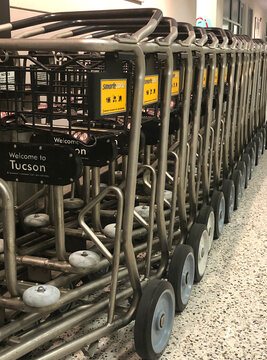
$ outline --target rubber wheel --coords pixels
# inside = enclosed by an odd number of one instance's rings
[[[256,167],[259,163],[259,159],[261,155],[261,145],[262,147],[261,139],[259,135],[257,135],[254,141],[254,142],[256,146],[255,161],[255,163]]]
[[[170,264],[168,274],[168,281],[172,284],[174,291],[175,295],[175,299],[176,311],[182,312],[186,306],[189,300],[194,280],[195,266],[195,262],[193,250],[191,246],[184,244],[179,244],[175,249]]]
[[[244,161],[239,161],[237,165],[237,169],[241,171],[241,183],[242,197],[245,190],[246,176],[246,165]]]
[[[212,195],[211,202],[211,206],[213,207],[215,216],[215,221],[214,238],[217,239],[219,238],[222,232],[224,223],[225,213],[225,201],[223,192],[222,192],[215,190]]]
[[[248,147],[247,149],[247,153],[249,154],[251,160],[250,165],[250,174],[251,174],[250,178],[252,177],[252,173],[253,173],[255,166],[256,156],[254,146],[252,142]]]
[[[215,215],[212,206],[211,206],[204,204],[201,209],[195,222],[206,225],[208,234],[209,236],[209,251],[210,251],[213,241],[214,237],[215,223]]]
[[[251,179],[251,161],[250,157],[248,153],[244,153],[242,157],[242,159],[245,163],[246,167],[246,173],[245,184],[245,188],[247,188],[249,180]]]
[[[265,151],[266,141],[266,129],[264,128],[261,129],[262,139],[262,153],[263,155]]]
[[[224,195],[225,201],[225,217],[224,221],[225,223],[229,223],[231,220],[232,215],[234,210],[235,200],[235,186],[233,180],[229,179],[224,179],[223,182],[222,187],[222,191]]]
[[[234,210],[237,210],[239,206],[242,197],[241,182],[241,176],[242,178],[241,171],[236,169],[233,172],[232,179],[234,183],[235,187],[235,199]]]
[[[187,244],[191,246],[193,250],[194,254],[195,262],[195,276],[194,278],[195,282],[200,282],[205,272],[207,264],[209,249],[209,239],[207,229],[205,225],[203,224],[194,223],[191,228],[189,234],[187,241]]]
[[[138,354],[142,359],[155,359],[161,355],[167,345],[172,330],[175,313],[175,297],[172,285],[167,281],[155,279],[148,282],[148,283],[144,289],[139,303],[137,309],[134,332],[135,347]]]

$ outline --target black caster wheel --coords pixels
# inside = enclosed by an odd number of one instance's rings
[[[255,163],[256,167],[259,163],[259,160],[261,155],[262,149],[261,151],[262,147],[262,141],[260,135],[257,135],[254,141],[256,146],[255,161]]]
[[[224,179],[223,181],[222,190],[225,200],[225,218],[224,222],[228,224],[231,220],[232,215],[234,210],[235,198],[235,186],[233,180],[229,179]]]
[[[171,284],[169,282],[162,280],[156,279],[149,281],[143,291],[137,310],[135,322],[134,335],[135,345],[136,351],[141,358],[152,360],[158,358],[162,353],[167,345],[172,330],[175,313],[175,298],[174,291]]]
[[[191,246],[183,244],[179,244],[175,249],[170,264],[168,274],[168,280],[172,285],[174,290],[175,296],[176,311],[182,312],[186,306],[189,300],[191,293],[194,280],[195,266],[195,262],[193,250]]]
[[[225,201],[223,192],[222,192],[215,190],[212,195],[211,202],[211,206],[213,207],[215,216],[215,224],[214,237],[215,239],[219,238],[222,232],[224,223],[225,213]]]
[[[237,210],[239,206],[242,196],[241,182],[242,174],[241,176],[241,171],[237,169],[236,168],[233,172],[232,179],[234,183],[235,187],[235,195],[234,210]]]
[[[247,148],[247,153],[249,154],[251,162],[250,163],[250,179],[252,176],[252,174],[254,170],[255,166],[256,159],[256,155],[254,146],[253,141],[252,144],[251,142]]]
[[[194,223],[191,228],[189,234],[187,241],[187,244],[191,246],[193,250],[194,254],[195,262],[195,276],[194,278],[195,282],[200,282],[200,281],[204,275],[206,269],[208,257],[209,249],[209,238],[206,226],[203,224]]]
[[[239,161],[237,165],[237,169],[241,171],[241,186],[242,196],[245,190],[246,178],[246,165],[244,161]]]
[[[203,205],[200,211],[196,220],[196,222],[202,224],[206,225],[208,234],[209,236],[209,251],[210,251],[214,237],[215,223],[215,215],[212,207],[208,205]]]
[[[244,153],[242,157],[242,161],[245,163],[246,167],[246,173],[245,184],[245,188],[247,188],[249,180],[251,179],[251,162],[250,155],[248,153]]]
[[[266,129],[264,128],[261,129],[262,139],[262,154],[264,154],[266,145]]]

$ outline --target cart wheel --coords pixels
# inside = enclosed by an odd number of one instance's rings
[[[162,280],[155,279],[148,282],[148,285],[144,288],[142,296],[137,309],[134,332],[135,348],[138,355],[144,359],[155,359],[163,352],[167,344],[172,330],[175,312],[175,298],[174,291],[171,284],[169,282]]]
[[[262,143],[263,141],[262,148],[262,153],[263,155],[265,151],[266,141],[266,129],[264,128],[261,129],[262,139]]]
[[[179,244],[175,249],[170,263],[168,275],[168,281],[172,284],[175,294],[176,311],[180,312],[184,310],[189,300],[192,288],[194,282],[195,264],[193,249],[188,245],[183,244]]]
[[[254,141],[256,146],[256,150],[255,163],[256,167],[259,163],[259,159],[261,155],[261,140],[260,136],[257,135]]]
[[[242,197],[241,182],[241,174],[240,170],[237,170],[237,169],[233,171],[232,179],[234,183],[235,187],[235,199],[234,210],[237,210],[239,206]]]
[[[203,205],[198,215],[196,222],[202,224],[206,225],[208,234],[209,236],[209,251],[210,251],[214,237],[215,223],[215,215],[212,207],[208,205]]]
[[[252,174],[254,170],[255,166],[255,161],[256,159],[254,147],[252,142],[248,147],[247,149],[247,153],[249,154],[251,160],[250,167],[250,175],[251,173],[250,179],[252,176]]]
[[[211,206],[213,207],[215,216],[215,224],[214,237],[215,239],[219,238],[222,232],[224,223],[225,213],[225,201],[223,192],[222,192],[215,190],[212,195],[211,202]]]
[[[246,173],[245,184],[245,188],[247,188],[249,180],[250,180],[251,176],[251,161],[250,157],[248,153],[244,153],[242,157],[242,159],[245,163],[246,167]]]
[[[194,277],[195,282],[200,282],[200,281],[204,275],[207,263],[209,250],[209,238],[206,226],[203,224],[194,223],[191,228],[189,234],[188,241],[187,239],[187,244],[191,246],[193,249],[195,260],[195,279]]]
[[[246,165],[244,161],[239,161],[237,165],[237,169],[241,171],[241,186],[242,196],[245,190],[246,176]]]
[[[225,223],[229,223],[231,220],[232,215],[234,210],[235,198],[235,186],[233,180],[228,179],[224,179],[223,181],[222,190],[224,195],[225,201]]]

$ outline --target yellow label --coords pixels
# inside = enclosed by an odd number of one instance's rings
[[[145,105],[157,102],[158,100],[158,75],[152,75],[150,76],[146,76],[145,79],[144,85],[143,104]]]
[[[125,112],[126,110],[127,88],[127,79],[114,79],[110,80],[101,80],[101,115],[104,115]]]
[[[218,76],[219,70],[218,72],[218,67],[216,67],[215,72],[214,85],[217,85],[218,83]]]
[[[207,79],[207,68],[204,68],[203,79],[203,87],[206,87]]]
[[[225,71],[225,75],[224,82],[228,81],[227,80],[228,71],[228,67],[226,65]]]
[[[180,94],[179,93],[179,83],[180,75],[180,71],[174,71],[173,74],[172,81],[172,85],[171,94],[172,96]]]

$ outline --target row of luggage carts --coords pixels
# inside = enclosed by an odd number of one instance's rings
[[[40,360],[59,359],[95,342],[134,321],[134,336],[136,352],[144,359],[154,359],[162,354],[171,335],[175,312],[182,312],[189,301],[194,282],[199,282],[204,275],[213,241],[221,236],[224,224],[230,222],[233,211],[237,209],[254,170],[266,147],[266,45],[263,41],[216,28],[200,28],[165,17],[159,9],[122,10],[51,13],[0,25],[0,32],[10,30],[13,35],[11,39],[0,39],[0,164],[1,230],[0,238],[0,340],[2,344],[0,358],[6,360],[32,357]],[[87,330],[65,343],[50,348],[50,344],[63,333],[87,325]]]

